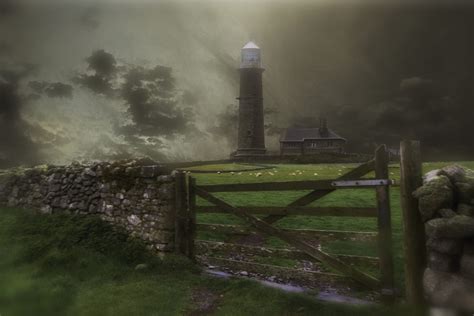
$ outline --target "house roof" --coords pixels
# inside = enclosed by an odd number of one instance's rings
[[[342,140],[346,141],[346,139],[336,134],[335,132],[328,128],[326,133],[321,133],[321,128],[305,128],[291,127],[286,129],[284,136],[279,140],[282,142],[301,142],[307,139],[312,139],[319,140],[317,139],[338,140]]]

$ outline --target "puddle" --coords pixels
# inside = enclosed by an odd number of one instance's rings
[[[353,305],[371,305],[376,303],[370,301],[361,299],[339,294],[332,291],[320,291],[314,298],[321,301],[336,303],[341,303]],[[293,285],[274,282],[266,280],[260,280],[258,279],[245,277],[245,278],[254,280],[266,286],[273,288],[279,289],[286,292],[291,293],[300,293],[309,292],[309,290],[305,288],[298,286]],[[243,278],[242,276],[237,276],[233,274],[226,272],[218,270],[212,269],[205,269],[204,272],[212,276],[227,279],[232,277],[236,277]]]
[[[340,303],[344,303],[354,305],[371,305],[375,303],[365,300],[348,296],[342,295],[329,291],[322,291],[316,295],[316,299],[328,302]]]
[[[227,279],[228,278],[235,276],[229,273],[222,271],[211,269],[205,269],[204,272],[213,276],[214,276]]]
[[[280,289],[286,292],[295,293],[301,293],[306,291],[304,288],[297,286],[287,284],[283,284],[269,281],[263,280],[256,280],[260,283],[269,287]]]

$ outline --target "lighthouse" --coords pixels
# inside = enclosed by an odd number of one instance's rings
[[[235,156],[240,157],[260,156],[266,154],[264,128],[263,96],[262,81],[262,76],[264,69],[261,62],[261,50],[255,43],[249,42],[241,49],[241,61],[239,70],[240,74],[240,93],[238,98],[239,102],[238,147]]]

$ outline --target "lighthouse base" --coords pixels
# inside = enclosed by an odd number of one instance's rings
[[[260,157],[265,155],[267,151],[266,148],[240,148],[235,152],[234,157],[238,158],[239,157]]]

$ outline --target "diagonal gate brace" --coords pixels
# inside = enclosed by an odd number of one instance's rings
[[[378,289],[380,285],[379,281],[375,278],[353,267],[330,255],[320,250],[308,243],[295,237],[290,234],[279,229],[256,217],[242,209],[233,206],[224,201],[221,200],[204,190],[197,187],[195,187],[195,193],[206,200],[239,217],[247,221],[258,230],[270,235],[276,236],[298,249],[306,253],[313,258],[343,273],[354,280],[372,289]]]

